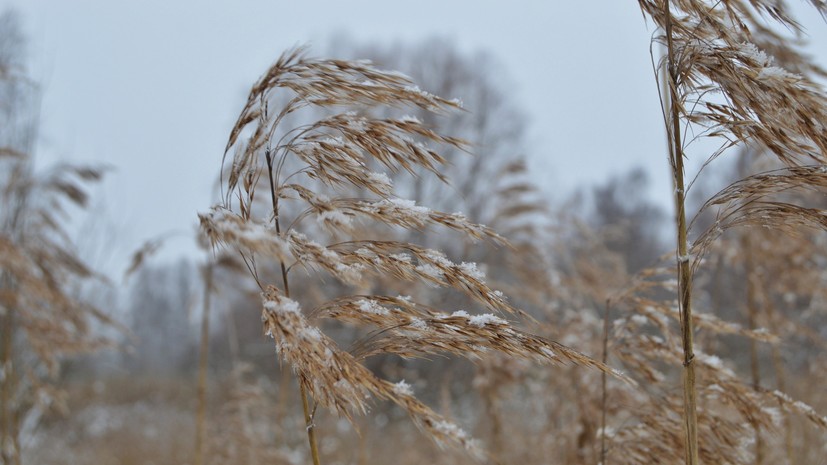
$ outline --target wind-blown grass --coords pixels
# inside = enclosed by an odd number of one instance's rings
[[[388,172],[416,173],[419,168],[447,183],[439,168],[448,161],[437,152],[439,145],[465,149],[464,141],[432,131],[415,117],[374,118],[369,111],[376,106],[417,107],[437,114],[460,109],[459,101],[444,99],[417,88],[405,75],[376,69],[369,62],[309,59],[301,49],[285,53],[254,86],[228,141],[227,152],[234,150],[227,174],[224,204],[200,216],[202,228],[214,243],[238,249],[262,292],[262,318],[265,332],[274,338],[278,353],[297,373],[306,407],[310,399],[347,417],[367,411],[369,398],[390,400],[405,410],[417,426],[440,445],[458,446],[478,457],[484,457],[483,449],[463,430],[418,400],[408,384],[381,379],[363,365],[365,359],[378,354],[393,354],[407,358],[447,353],[477,360],[495,352],[551,364],[573,364],[596,368],[623,377],[603,364],[558,343],[523,332],[504,318],[524,314],[509,303],[505,295],[487,284],[485,272],[475,263],[452,260],[440,251],[393,240],[360,237],[359,223],[370,222],[393,227],[427,232],[434,228],[448,228],[471,240],[483,240],[492,245],[508,246],[505,240],[488,227],[474,223],[461,214],[440,212],[394,196]],[[400,282],[419,282],[460,293],[487,313],[474,313],[459,309],[443,310],[415,302],[404,296],[352,295],[313,305],[300,295],[291,295],[289,275],[302,267],[313,275],[324,273],[349,286],[364,286],[374,277],[392,278]],[[316,322],[328,318],[372,330],[349,351],[343,350]],[[288,128],[280,127],[287,117],[307,107],[323,108],[333,113],[315,122]],[[274,284],[264,276],[267,262],[280,264],[281,284]],[[314,462],[318,463],[311,409],[305,411]],[[256,196],[261,183],[268,187],[270,204],[264,214]],[[271,112],[277,94],[287,103]],[[299,206],[288,220],[286,204]],[[378,166],[386,171],[374,171],[368,166]],[[314,229],[311,217],[322,229]]]
[[[795,32],[802,31],[784,2],[726,0],[715,2],[692,0],[639,0],[640,9],[662,30],[656,39],[667,47],[663,61],[667,91],[664,97],[664,120],[669,142],[669,155],[675,186],[677,241],[678,293],[681,318],[684,376],[684,408],[686,464],[699,464],[696,371],[692,306],[692,276],[704,251],[721,231],[739,225],[787,226],[805,224],[823,227],[819,211],[763,200],[761,189],[754,187],[766,177],[736,184],[710,204],[738,201],[740,206],[729,210],[694,247],[690,246],[685,197],[690,184],[685,182],[684,158],[690,141],[685,140],[690,131],[694,138],[711,137],[723,139],[719,149],[708,156],[707,164],[735,145],[745,143],[763,147],[788,166],[798,167],[803,163],[824,163],[827,144],[824,122],[827,118],[827,95],[809,76],[823,73],[818,67],[809,66],[791,42],[768,26],[765,20]],[[789,179],[794,185],[805,185],[808,177],[800,172]],[[771,48],[786,63],[777,63],[760,46]],[[824,1],[812,0],[812,4],[823,16],[827,8]],[[768,189],[783,189],[784,180],[776,176],[777,185]]]

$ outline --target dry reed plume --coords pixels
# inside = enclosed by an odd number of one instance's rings
[[[444,353],[475,359],[493,352],[554,364],[577,364],[610,371],[606,366],[560,344],[520,331],[503,317],[522,314],[486,282],[486,275],[475,263],[454,261],[441,252],[404,242],[359,237],[359,222],[372,222],[410,230],[427,231],[435,227],[449,228],[472,240],[483,239],[499,245],[506,242],[490,228],[470,222],[463,214],[433,211],[410,200],[396,198],[387,172],[368,169],[369,164],[393,172],[422,169],[445,182],[439,167],[448,162],[431,145],[464,148],[464,141],[438,134],[413,117],[373,118],[370,110],[379,107],[416,107],[438,114],[460,108],[459,102],[441,98],[419,89],[402,74],[375,69],[369,62],[309,59],[301,48],[284,54],[254,86],[227,143],[227,151],[234,150],[226,181],[225,203],[200,216],[201,226],[214,243],[238,249],[261,290],[264,331],[275,339],[278,353],[295,371],[300,381],[313,460],[318,464],[310,399],[345,416],[366,411],[370,398],[390,400],[406,410],[416,425],[439,444],[458,446],[481,458],[483,451],[468,434],[418,400],[406,382],[382,380],[361,363],[368,356],[387,353],[409,358]],[[346,296],[313,305],[303,296],[291,295],[289,276],[302,267],[312,274],[323,272],[348,285],[364,285],[375,277],[387,277],[404,282],[420,282],[457,291],[489,313],[449,312],[415,302],[405,296],[363,295]],[[373,330],[350,351],[345,351],[316,324],[324,319],[332,319]],[[311,123],[285,129],[280,126],[287,117],[306,107],[323,108],[335,113]],[[255,200],[261,180],[267,184],[270,204],[262,220]],[[282,283],[276,285],[264,276],[266,261],[277,261]],[[285,218],[286,203],[304,205],[290,218]],[[285,95],[286,104],[274,111],[274,98]],[[346,196],[353,189],[369,195],[361,199]],[[315,219],[321,231],[306,220]],[[296,165],[289,173],[284,167]]]

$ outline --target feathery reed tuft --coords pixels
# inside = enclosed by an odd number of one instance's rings
[[[460,213],[443,213],[395,196],[388,172],[428,173],[447,183],[439,168],[449,162],[438,153],[439,146],[467,149],[464,141],[436,133],[415,117],[374,118],[370,111],[381,106],[422,108],[437,115],[460,108],[459,101],[440,98],[422,90],[400,73],[378,70],[366,61],[319,60],[306,57],[302,48],[285,53],[254,86],[228,140],[227,153],[234,150],[225,185],[224,204],[200,215],[201,227],[214,244],[238,249],[261,289],[264,331],[274,338],[279,356],[295,370],[304,394],[344,416],[367,412],[369,398],[391,400],[407,412],[416,425],[438,444],[457,446],[482,459],[486,453],[466,432],[419,401],[407,384],[380,379],[362,363],[377,354],[417,357],[445,353],[478,360],[493,352],[551,364],[577,364],[623,376],[602,364],[563,345],[521,331],[504,317],[525,315],[509,303],[505,295],[487,284],[486,273],[476,263],[453,260],[439,251],[391,239],[394,228],[427,232],[432,228],[450,229],[470,240],[508,246],[506,240],[486,226],[474,223]],[[438,310],[409,298],[369,294],[346,295],[313,304],[307,296],[290,294],[290,277],[301,267],[311,274],[327,274],[348,287],[370,288],[374,276],[453,290],[486,312]],[[329,318],[372,330],[346,352],[316,323]],[[329,112],[314,122],[284,128],[286,119],[309,107]],[[363,237],[365,222],[388,226],[385,238]],[[269,264],[278,263],[281,279],[279,286],[265,277]],[[269,190],[269,206],[258,203],[256,194],[263,184]],[[315,430],[310,412],[306,410],[308,431]],[[273,112],[278,95],[285,103]]]

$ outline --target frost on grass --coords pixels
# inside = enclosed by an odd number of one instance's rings
[[[462,262],[459,267],[462,272],[466,275],[481,282],[485,280],[485,273],[480,270],[479,269],[476,263],[470,262]]]
[[[420,331],[427,331],[429,328],[428,324],[422,319],[420,318],[415,318],[417,317],[411,319],[410,323],[410,327]]]
[[[199,214],[201,228],[213,244],[223,244],[243,250],[265,253],[279,260],[285,260],[290,258],[290,247],[288,242],[269,225],[251,220],[247,220],[221,207],[215,207],[210,212]]]
[[[767,81],[771,82],[775,80],[793,79],[797,79],[798,77],[787,71],[782,68],[775,66],[769,66],[761,69],[756,78],[760,81]]]
[[[811,406],[801,401],[798,401],[793,399],[785,393],[778,390],[771,391],[771,393],[780,403],[785,410],[798,413],[804,415],[814,424],[824,429],[827,429],[827,417],[819,415],[817,411]]]
[[[437,267],[429,263],[419,265],[415,267],[416,271],[422,275],[434,281],[442,281],[444,278],[444,272]]]
[[[421,120],[415,116],[407,115],[405,115],[398,120],[405,123],[423,124]]]
[[[507,325],[507,322],[501,318],[489,313],[486,314],[470,316],[468,319],[470,324],[474,326],[482,328],[488,325]]]
[[[317,217],[318,222],[333,229],[346,229],[352,224],[352,215],[337,209],[333,209],[320,212]]]
[[[274,312],[281,313],[285,312],[290,313],[300,314],[300,308],[298,302],[297,302],[285,297],[277,300],[265,300],[263,304],[264,309],[270,312]]]
[[[393,191],[393,185],[391,179],[385,173],[377,172],[367,172],[367,180],[372,184],[377,187],[377,189],[384,193],[389,193]]]
[[[378,315],[386,315],[389,313],[388,309],[383,306],[378,304],[375,300],[362,299],[357,302],[359,309],[363,312]]]
[[[402,380],[393,385],[393,388],[396,393],[400,395],[404,395],[413,396],[413,390],[410,384]]]
[[[396,208],[407,213],[415,215],[420,215],[424,216],[431,212],[430,208],[422,206],[417,206],[415,200],[410,200],[404,199],[394,198],[392,199],[387,199],[382,201],[386,203],[392,205]]]

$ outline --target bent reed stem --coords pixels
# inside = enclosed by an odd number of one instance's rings
[[[309,399],[305,388],[303,376],[299,374],[299,384],[306,427],[308,436],[308,440],[312,458],[314,465],[321,465],[317,444],[314,421],[309,408]],[[265,156],[268,168],[268,176],[276,233],[280,235],[281,233],[279,217],[278,200],[275,183],[273,176],[273,158],[270,149],[265,150]],[[284,289],[284,293],[287,298],[290,298],[288,275],[287,269],[283,261],[280,261],[280,266]]]

